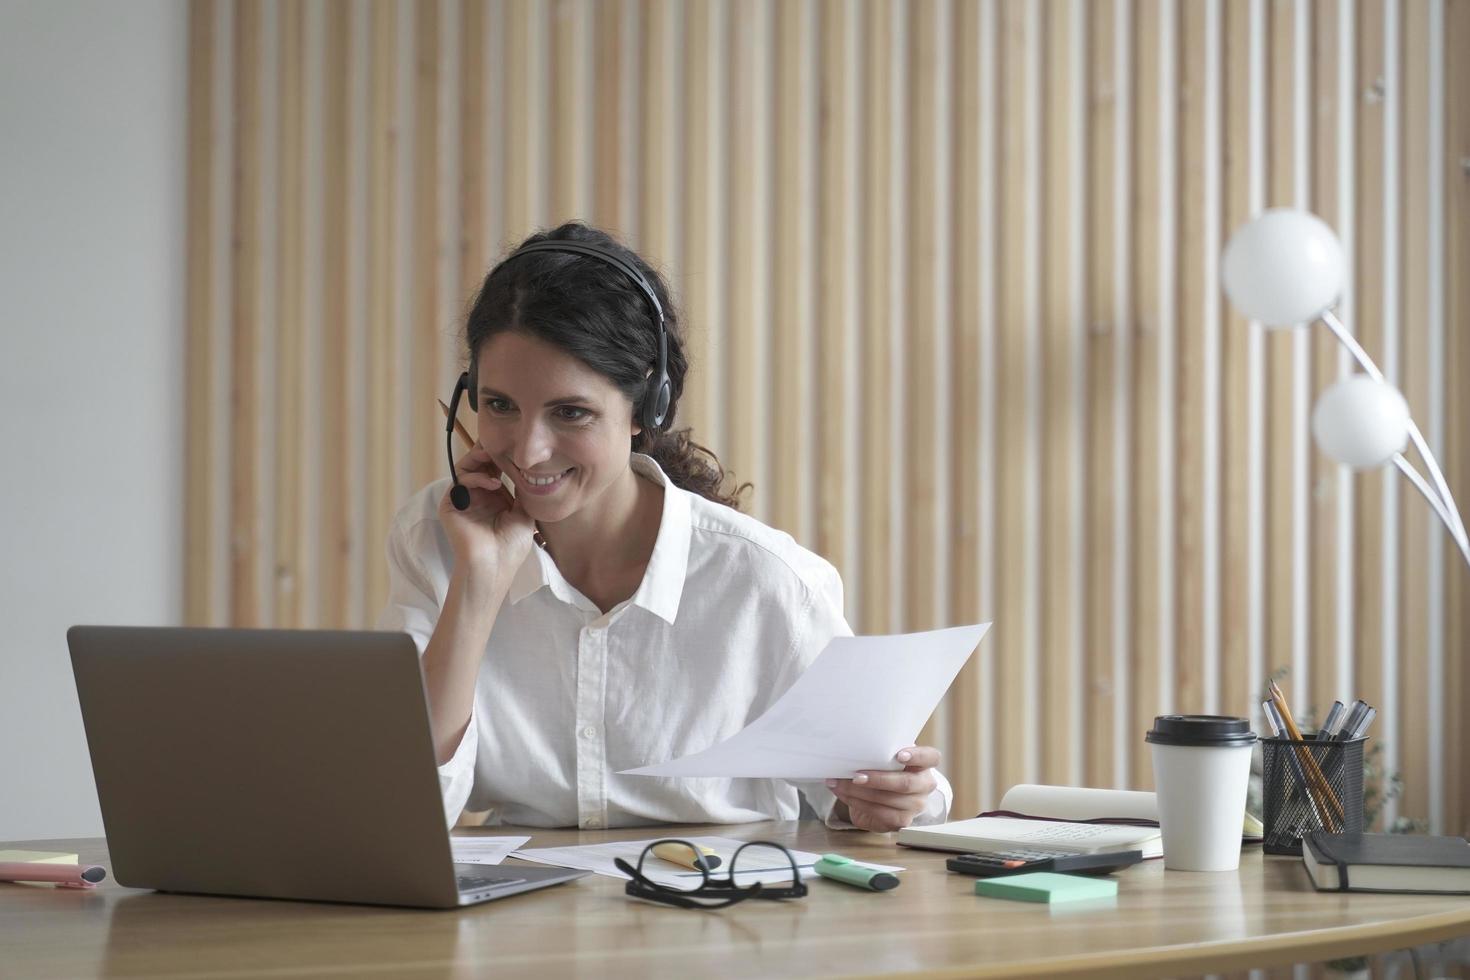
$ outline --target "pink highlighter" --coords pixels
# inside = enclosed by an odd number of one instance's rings
[[[106,878],[106,871],[101,865],[55,864],[32,862],[0,862],[0,881],[25,882],[45,882],[58,884],[64,887],[91,888]]]

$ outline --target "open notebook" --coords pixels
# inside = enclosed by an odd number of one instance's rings
[[[1145,859],[1163,855],[1155,794],[1150,792],[1022,784],[1010,789],[1001,800],[1000,809],[969,819],[932,826],[903,828],[898,834],[898,843],[914,847],[963,852],[994,851],[1012,849],[1042,849],[1087,854],[1140,849]],[[1259,839],[1260,826],[1248,815],[1243,815],[1243,840]]]

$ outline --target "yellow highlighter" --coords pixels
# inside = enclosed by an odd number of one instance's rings
[[[688,845],[679,843],[665,842],[652,846],[654,855],[666,861],[697,870],[711,871],[721,866],[722,860],[712,849],[698,845]],[[693,849],[697,847],[698,855]]]

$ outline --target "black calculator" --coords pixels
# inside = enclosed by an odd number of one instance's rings
[[[1013,849],[1007,851],[961,854],[946,860],[946,866],[950,871],[980,877],[994,877],[1041,871],[1087,875],[1101,875],[1110,873],[1140,862],[1143,858],[1140,850],[1092,854],[1077,854],[1052,850]]]

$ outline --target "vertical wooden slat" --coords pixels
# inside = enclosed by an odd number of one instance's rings
[[[1427,53],[1430,45],[1427,3],[1411,2],[1405,5],[1401,67],[1403,80],[1400,199],[1403,216],[1401,319],[1403,325],[1402,390],[1411,407],[1411,415],[1425,429],[1430,418],[1429,393],[1432,368],[1429,353],[1429,222],[1427,186],[1429,167],[1429,78]],[[1399,814],[1412,819],[1429,819],[1429,780],[1439,778],[1429,770],[1429,738],[1439,738],[1439,732],[1431,732],[1427,704],[1440,679],[1429,677],[1429,582],[1427,540],[1444,532],[1423,499],[1414,492],[1401,494],[1400,582],[1399,703],[1408,709],[1399,714],[1398,737],[1401,741],[1400,766],[1406,776]]]
[[[849,348],[849,324],[855,313],[850,300],[849,258],[854,247],[856,217],[849,208],[856,169],[849,157],[849,145],[857,124],[855,95],[848,86],[849,68],[858,54],[848,49],[849,26],[857,11],[843,0],[822,0],[819,12],[818,42],[819,50],[817,143],[815,151],[818,159],[817,248],[813,268],[818,281],[817,405],[809,409],[817,412],[818,485],[815,548],[840,570],[850,567],[846,537],[847,517],[862,489],[848,484],[847,436],[856,422],[836,406],[847,405],[847,368]],[[848,582],[849,592],[860,583]]]
[[[802,358],[801,283],[811,272],[802,266],[801,246],[804,226],[809,222],[813,203],[801,183],[808,132],[803,113],[804,74],[809,71],[803,45],[804,0],[786,0],[777,7],[774,99],[775,199],[773,291],[774,295],[773,379],[774,453],[769,501],[771,523],[802,541],[809,531],[801,526],[801,496],[806,477],[804,465],[812,450],[803,440],[804,389],[807,367]]]
[[[188,151],[186,195],[189,246],[186,250],[186,379],[185,453],[186,465],[184,544],[184,625],[202,626],[213,625],[212,597],[217,558],[213,545],[214,495],[211,461],[211,440],[217,395],[211,382],[215,353],[211,317],[214,298],[212,266],[216,218],[212,202],[216,123],[213,102],[216,40],[215,5],[212,0],[194,0],[189,4],[188,25],[189,30],[187,127]]]
[[[1046,609],[1041,621],[1040,639],[1043,691],[1040,708],[1047,721],[1042,727],[1041,776],[1045,783],[1067,784],[1076,720],[1070,711],[1073,631],[1072,570],[1080,558],[1071,545],[1082,529],[1072,526],[1071,493],[1084,474],[1072,472],[1073,450],[1081,434],[1073,431],[1073,400],[1083,396],[1072,387],[1073,328],[1070,265],[1070,216],[1079,203],[1071,199],[1071,170],[1083,156],[1071,143],[1071,75],[1076,69],[1068,55],[1073,9],[1069,3],[1052,3],[1043,9],[1042,43],[1044,52],[1042,83],[1042,206],[1042,392],[1044,445],[1042,449],[1042,592]]]
[[[1313,704],[1328,705],[1336,698],[1352,698],[1348,692],[1338,690],[1336,595],[1337,535],[1339,502],[1336,464],[1313,446],[1310,453],[1311,505],[1311,569],[1309,641],[1309,659]],[[1338,50],[1339,4],[1334,0],[1318,0],[1313,10],[1312,60],[1313,78],[1312,145],[1318,149],[1313,159],[1311,209],[1341,234],[1338,204],[1340,167],[1335,150],[1338,140],[1338,59],[1352,54]],[[1312,392],[1314,398],[1337,378],[1339,346],[1328,331],[1319,327],[1312,330]]]
[[[980,114],[980,73],[992,70],[980,61],[980,4],[960,2],[954,10],[953,46],[954,94],[949,123],[953,126],[954,186],[954,223],[949,242],[954,252],[954,276],[950,279],[954,328],[951,338],[950,382],[956,423],[950,431],[951,528],[954,536],[954,577],[950,592],[950,622],[977,623],[980,619],[980,517],[978,476],[980,472],[980,246],[975,230],[980,227],[980,127],[987,122]],[[991,656],[992,635],[962,668],[950,691],[950,755],[944,765],[954,787],[954,814],[974,814],[980,808],[980,757],[992,750],[980,736],[980,686],[984,684],[983,665]]]
[[[1114,471],[1115,405],[1112,389],[1116,365],[1116,331],[1124,327],[1114,322],[1117,285],[1114,281],[1112,248],[1118,216],[1114,191],[1118,110],[1116,105],[1119,69],[1114,41],[1115,0],[1089,4],[1089,85],[1087,223],[1089,241],[1087,269],[1088,347],[1086,351],[1087,443],[1087,500],[1085,509],[1086,603],[1084,712],[1086,720],[1084,779],[1089,786],[1113,785],[1113,701],[1110,691],[1113,658],[1114,616],[1112,573],[1116,538],[1114,525],[1117,479]]]
[[[231,329],[231,537],[230,624],[243,627],[260,625],[259,567],[262,524],[259,495],[261,387],[257,360],[260,328],[260,224],[261,178],[260,87],[261,7],[258,0],[243,0],[236,7],[234,81],[235,168],[233,190],[233,227]]]
[[[532,22],[534,14],[531,0],[506,0],[505,25],[501,57],[505,66],[505,141],[515,150],[506,154],[504,182],[500,195],[508,248],[519,243],[532,232],[537,219],[533,187],[538,175],[534,174],[534,150],[531,145],[536,124],[532,117],[537,81],[530,76],[533,57],[530,47],[533,39]]]
[[[440,475],[443,464],[442,426],[435,399],[444,395],[439,392],[439,372],[443,357],[443,339],[449,324],[439,321],[439,282],[440,236],[438,195],[439,179],[440,0],[416,0],[414,11],[415,49],[413,88],[413,239],[412,271],[413,321],[410,328],[412,368],[410,388],[412,486],[419,487]]]
[[[1166,502],[1160,499],[1158,474],[1160,446],[1159,333],[1161,328],[1159,215],[1163,190],[1161,156],[1170,149],[1161,145],[1161,59],[1175,57],[1172,48],[1161,48],[1159,3],[1143,2],[1135,7],[1132,48],[1134,63],[1133,159],[1134,163],[1131,226],[1133,230],[1132,294],[1136,320],[1133,347],[1132,459],[1134,511],[1130,537],[1133,570],[1129,664],[1130,702],[1130,786],[1152,789],[1152,767],[1148,747],[1139,734],[1147,730],[1154,716],[1166,708],[1158,703],[1160,661],[1159,612],[1159,514]],[[1089,568],[1097,567],[1089,552]]]
[[[1264,417],[1276,421],[1265,426],[1265,473],[1256,477],[1264,481],[1265,558],[1263,582],[1265,666],[1266,673],[1291,664],[1293,657],[1294,574],[1293,561],[1293,460],[1301,440],[1308,439],[1308,433],[1294,428],[1292,412],[1294,386],[1295,333],[1290,330],[1266,330],[1265,335]],[[1294,88],[1295,16],[1292,3],[1272,0],[1264,23],[1268,77],[1265,200],[1266,207],[1291,207],[1295,205],[1295,157]],[[1300,677],[1292,676],[1287,687],[1294,702],[1311,707],[1314,720],[1321,720],[1327,706],[1315,701]],[[1241,712],[1260,700],[1260,691],[1250,691],[1250,703],[1239,706]]]
[[[772,70],[772,5],[765,0],[743,7],[733,21],[731,43],[731,178],[729,182],[729,334],[725,366],[728,397],[726,407],[729,461],[741,478],[755,484],[748,511],[759,519],[767,520],[775,491],[765,465],[769,440],[764,399],[736,396],[758,383],[763,389],[771,378],[766,360],[771,329],[770,305],[772,210],[770,187],[772,108],[770,81]]]
[[[622,62],[622,3],[613,0],[595,3],[595,51],[594,160],[593,199],[591,209],[593,221],[603,228],[619,234],[627,224],[626,205],[621,193],[623,180],[621,144],[623,125],[621,99],[625,73],[637,69]],[[506,59],[509,72],[513,72],[516,62],[511,52]],[[508,80],[507,89],[513,89],[516,83]],[[511,153],[507,159],[513,159],[519,154]]]
[[[279,297],[276,348],[275,514],[274,625],[280,627],[302,626],[301,590],[306,562],[303,507],[307,496],[301,492],[304,417],[303,408],[303,362],[306,331],[304,297],[305,214],[304,171],[305,116],[304,111],[305,47],[305,4],[299,0],[285,0],[280,9],[280,73],[277,160],[279,211],[278,215],[277,286]]]
[[[723,30],[723,6],[702,2],[688,5],[683,49],[685,88],[683,119],[685,175],[682,215],[684,226],[682,264],[690,376],[681,405],[682,423],[692,426],[701,443],[719,452],[720,443],[716,405],[720,373],[714,338],[722,316],[720,287],[723,267],[720,249],[724,221],[720,138],[724,132],[720,80],[716,75]],[[602,174],[601,158],[595,172]]]
[[[551,144],[549,164],[550,213],[545,223],[553,227],[569,220],[586,218],[587,202],[582,199],[587,155],[581,150],[588,121],[584,94],[587,90],[584,75],[587,69],[582,59],[581,34],[586,30],[589,11],[581,0],[556,0],[551,5],[551,69],[548,80],[552,113],[549,123]],[[660,119],[655,106],[649,105],[642,110],[653,120]],[[651,157],[645,175],[651,175],[658,163],[656,154]],[[650,71],[660,65],[655,59],[648,59]],[[655,2],[650,12],[658,10]]]
[[[953,324],[950,370],[955,422],[951,431],[951,477],[953,573],[949,617],[956,624],[979,622],[982,618],[980,568],[982,542],[976,477],[980,472],[981,409],[980,380],[981,255],[978,238],[982,220],[980,202],[982,171],[980,132],[982,106],[980,72],[991,70],[977,58],[980,41],[980,7],[975,3],[960,3],[954,8],[955,26],[952,37],[955,90],[949,123],[953,128],[953,157],[957,176],[954,188],[952,307]],[[969,816],[980,809],[979,757],[992,749],[981,740],[981,685],[985,683],[983,667],[995,638],[992,634],[963,667],[949,694],[949,729],[951,748],[945,767],[955,790],[953,813]]]
[[[1203,3],[1183,2],[1179,9],[1180,74],[1179,163],[1179,200],[1183,205],[1178,216],[1177,289],[1179,331],[1176,348],[1176,475],[1174,507],[1176,527],[1176,571],[1175,710],[1188,713],[1204,710],[1203,676],[1204,622],[1204,516],[1202,496],[1205,466],[1204,340],[1202,327],[1204,304],[1216,302],[1216,297],[1205,295],[1204,277],[1206,104],[1206,9]]]
[[[938,307],[935,285],[941,253],[934,233],[939,217],[937,196],[940,192],[937,153],[940,94],[937,24],[939,15],[933,0],[925,0],[909,10],[906,124],[907,166],[905,277],[910,286],[908,292],[905,354],[906,428],[904,473],[908,477],[903,510],[905,517],[904,630],[921,630],[935,627],[934,598],[938,586],[934,566],[939,449],[937,445],[938,415],[935,369]],[[922,737],[932,739],[931,731]]]
[[[1024,661],[1032,642],[1024,610],[1026,569],[1037,557],[1026,553],[1022,516],[1026,503],[1026,298],[1024,286],[1026,156],[1025,152],[1025,113],[1036,110],[1025,103],[1026,12],[1024,3],[1003,2],[1000,12],[999,41],[1000,116],[998,330],[997,467],[1001,474],[998,482],[997,607],[1007,612],[998,616],[990,641],[997,664],[996,685],[1001,694],[997,704],[996,774],[999,788],[1027,781],[1025,736],[1031,716],[1024,684]]]
[[[1357,144],[1355,168],[1356,266],[1351,271],[1354,293],[1353,316],[1348,325],[1370,356],[1382,365],[1384,351],[1383,310],[1384,249],[1382,239],[1385,217],[1383,205],[1384,87],[1383,0],[1362,0],[1358,9],[1357,54],[1358,102]],[[1383,689],[1383,604],[1385,600],[1383,572],[1383,486],[1385,478],[1400,479],[1392,470],[1364,472],[1354,477],[1355,662],[1353,695],[1381,706]]]
[[[372,7],[369,110],[368,213],[367,219],[368,287],[368,361],[366,466],[366,523],[375,539],[390,525],[394,510],[400,454],[397,449],[396,416],[399,409],[398,355],[395,337],[397,262],[396,236],[397,132],[396,7],[391,0],[376,0]],[[387,567],[373,548],[364,568],[364,609],[375,617],[387,597]]]
[[[1218,667],[1219,711],[1233,715],[1250,714],[1248,629],[1251,579],[1248,550],[1251,532],[1249,513],[1251,458],[1248,435],[1252,398],[1249,356],[1251,326],[1219,293],[1205,300],[1221,306],[1221,401],[1220,412],[1222,467],[1221,517],[1221,653]],[[1252,67],[1250,61],[1251,3],[1239,2],[1224,4],[1222,75],[1224,141],[1222,234],[1227,235],[1251,216],[1251,168],[1254,155],[1251,128]]]
[[[644,48],[641,60],[641,124],[643,129],[644,161],[640,171],[642,186],[639,196],[641,207],[639,247],[641,254],[657,267],[664,268],[676,255],[676,193],[680,172],[677,102],[675,88],[674,65],[678,42],[677,8],[667,0],[644,0],[642,7]]]
[[[467,304],[475,295],[488,271],[487,262],[488,245],[485,239],[486,163],[484,155],[486,114],[485,92],[485,0],[463,0],[460,16],[459,140],[459,174],[458,203],[460,223],[458,288],[461,302]]]
[[[323,434],[321,468],[322,474],[346,474],[348,463],[346,392],[350,357],[348,318],[348,271],[351,222],[348,209],[351,167],[350,139],[351,131],[348,97],[350,25],[349,9],[344,5],[329,5],[326,12],[325,88],[323,118],[323,277],[322,378],[320,408]],[[348,563],[353,534],[350,509],[345,498],[352,488],[344,486],[343,498],[324,508],[320,529],[318,569],[319,625],[325,629],[349,626]]]
[[[863,485],[861,524],[865,540],[862,568],[862,592],[866,599],[857,631],[873,633],[888,632],[891,626],[888,600],[893,541],[889,524],[889,468],[895,464],[897,435],[886,396],[889,387],[890,285],[888,273],[890,226],[891,167],[888,146],[893,121],[890,94],[893,68],[887,12],[883,4],[869,4],[864,7],[864,184],[861,238],[864,242],[862,310],[862,375]]]
[[[1462,271],[1470,267],[1470,139],[1470,100],[1462,97],[1470,88],[1470,60],[1460,54],[1470,48],[1470,1],[1446,0],[1444,13],[1445,117],[1444,149],[1445,229],[1445,393],[1444,467],[1446,479],[1463,510],[1470,499],[1470,425],[1470,394],[1462,379],[1470,375],[1470,279]],[[1470,832],[1470,779],[1465,770],[1469,761],[1470,723],[1462,706],[1470,702],[1470,581],[1470,570],[1446,547],[1445,590],[1446,729],[1444,738],[1445,833],[1463,835]]]

